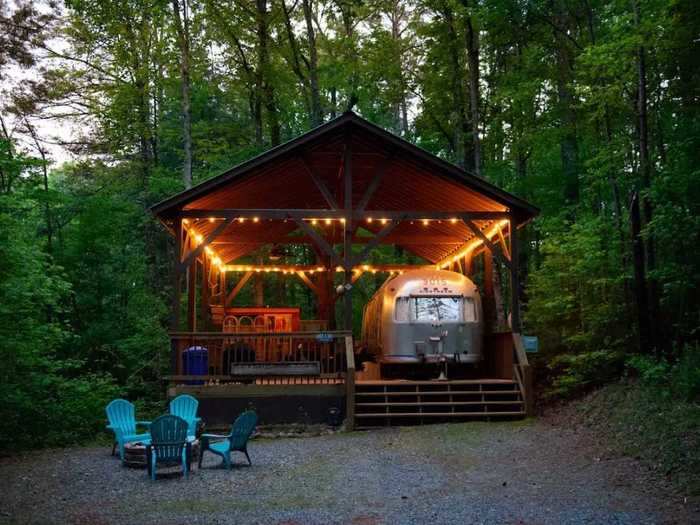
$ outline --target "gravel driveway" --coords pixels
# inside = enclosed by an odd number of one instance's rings
[[[220,470],[216,457],[206,454],[204,468],[193,473],[188,481],[176,476],[151,482],[144,471],[125,468],[103,448],[76,448],[43,452],[0,461],[0,523],[147,524],[251,523],[272,524],[304,524],[327,523],[371,524],[476,523],[494,524],[693,523],[699,516],[633,459],[610,456],[585,432],[538,422],[470,423],[386,429],[309,438],[254,440],[250,445],[253,467],[244,466],[242,455],[233,471]]]

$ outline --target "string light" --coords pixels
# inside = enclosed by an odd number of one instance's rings
[[[212,223],[216,220],[212,217],[210,217],[209,220],[210,223]]]
[[[258,223],[259,222],[259,218],[257,217],[253,217],[253,221],[254,223]]]
[[[451,224],[455,224],[457,223],[457,219],[455,218],[451,218],[450,220]]]
[[[372,223],[373,222],[373,218],[372,217],[368,217],[367,220],[368,223]]]
[[[453,256],[449,257],[436,265],[436,269],[441,269],[448,268],[451,262],[455,262],[459,259],[463,258],[477,247],[483,244],[483,240],[479,238],[480,239],[475,239]],[[509,224],[509,220],[505,219],[495,224],[490,230],[483,235],[490,240],[497,233],[499,229]]]
[[[382,225],[383,225],[387,224],[388,220],[389,219],[383,218],[382,217],[381,221],[380,221]]]
[[[244,223],[245,222],[245,218],[243,217],[241,217],[238,219],[240,223]]]
[[[330,225],[332,221],[331,220],[330,218],[326,218],[325,220],[325,224],[328,225]]]
[[[311,222],[312,225],[316,225],[317,224],[317,220],[316,219],[312,219]]]
[[[428,219],[423,219],[422,222],[424,226],[428,226],[429,222]]]

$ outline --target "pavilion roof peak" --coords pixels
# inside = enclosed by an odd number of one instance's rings
[[[325,147],[342,154],[343,141],[351,137],[360,141],[365,151],[356,153],[357,148],[353,149],[353,155],[382,155],[396,163],[412,163],[422,175],[424,185],[428,176],[448,180],[516,214],[519,223],[526,223],[540,212],[536,207],[451,163],[446,161],[392,133],[368,121],[351,110],[347,110],[338,116],[293,139],[274,147],[215,176],[152,206],[151,211],[162,220],[172,217],[195,201],[207,201],[207,196],[221,191],[225,187],[247,178],[263,181],[262,174],[268,177],[286,177],[290,170],[298,169],[290,163],[315,153],[329,155],[328,151],[319,152]],[[240,206],[226,206],[226,208],[256,208],[261,206]],[[394,182],[403,183],[403,176],[394,175]],[[296,188],[288,181],[286,191],[293,192]],[[285,206],[270,205],[263,208],[284,208]],[[435,202],[439,202],[439,195],[435,195]],[[306,169],[313,178],[312,170]],[[322,171],[316,159],[317,168]],[[324,180],[330,181],[328,174]]]

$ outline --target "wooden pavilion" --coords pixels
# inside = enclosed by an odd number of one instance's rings
[[[520,339],[518,230],[539,213],[534,206],[372,124],[349,111],[339,117],[152,207],[152,211],[175,238],[177,258],[174,265],[172,333],[172,393],[191,390],[203,398],[250,400],[273,394],[281,407],[282,399],[291,400],[285,411],[303,396],[328,399],[313,410],[319,414],[338,404],[352,425],[356,399],[352,331],[353,284],[366,272],[403,272],[407,265],[371,265],[365,261],[379,245],[396,245],[426,261],[422,264],[472,275],[477,261],[483,280],[484,307],[491,319],[495,308],[491,275],[496,257],[510,276],[509,310],[511,328],[506,332],[492,324],[486,351],[497,355],[498,369],[489,380],[515,383],[524,412],[532,397],[528,389],[529,370]],[[251,312],[241,316],[229,305],[255,273],[282,273],[302,280],[317,297],[318,320],[301,320],[292,312]],[[308,243],[317,254],[316,264],[306,265],[245,263],[241,260],[264,247]],[[184,352],[203,346],[209,351],[207,366],[193,377]],[[281,372],[279,364],[291,351],[298,370]],[[215,417],[228,419],[227,405],[220,400],[210,408]],[[334,329],[335,303],[342,300],[342,331]],[[387,385],[377,381],[366,388],[387,392]],[[463,393],[473,388],[466,383],[449,387]],[[245,358],[252,348],[257,355],[254,365]],[[478,391],[486,391],[482,380]]]

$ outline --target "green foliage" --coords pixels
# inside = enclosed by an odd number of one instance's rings
[[[620,374],[624,357],[638,348],[639,324],[634,292],[634,264],[647,270],[646,281],[658,290],[659,309],[653,322],[666,349],[689,342],[689,350],[700,336],[700,110],[698,103],[700,3],[694,0],[559,2],[377,0],[373,2],[189,0],[189,66],[194,182],[200,182],[308,129],[314,121],[311,105],[316,96],[322,122],[352,106],[364,116],[444,158],[457,163],[540,207],[542,216],[520,234],[525,332],[541,337],[541,365],[550,396],[575,396]],[[21,83],[0,114],[0,261],[0,319],[4,345],[1,393],[10,401],[0,410],[13,431],[0,435],[0,449],[30,444],[27,438],[11,439],[12,433],[38,437],[37,446],[90,438],[101,426],[102,404],[112,395],[124,395],[157,412],[162,403],[161,375],[168,365],[166,326],[174,255],[168,233],[151,219],[148,206],[183,189],[182,60],[170,2],[69,0],[60,14],[63,59],[52,57],[35,70],[37,81]],[[684,399],[697,399],[697,350],[664,361],[630,360],[647,385]],[[0,9],[11,44],[0,50],[0,64],[34,65],[28,49],[45,41],[49,17],[26,10],[17,18]],[[73,130],[72,147],[83,147],[81,161],[43,171],[45,145],[30,126],[63,111]],[[299,281],[271,275],[262,279],[266,304],[299,304],[306,319],[315,315],[314,300]],[[628,208],[635,191],[644,198],[642,235],[645,249],[654,248],[654,257],[633,261]],[[640,173],[639,52],[644,55],[650,174]],[[354,322],[359,327],[362,307],[385,277],[366,273],[356,282]],[[383,246],[372,253],[370,262],[427,262],[410,253]],[[311,248],[287,245],[287,262],[316,264]],[[263,245],[239,261],[255,262],[271,249]],[[237,304],[253,303],[250,285],[237,296]],[[469,56],[470,28],[479,56]],[[476,165],[475,142],[480,146],[481,163]],[[477,101],[469,88],[476,78]]]
[[[588,218],[571,225],[564,222],[555,222],[545,226],[552,234],[541,244],[542,265],[530,274],[528,290],[530,298],[525,316],[527,328],[540,336],[545,354],[555,355],[561,352],[586,352],[602,350],[618,350],[630,344],[629,332],[623,321],[628,313],[625,308],[626,296],[624,268],[621,263],[620,245],[610,238],[616,235],[613,226],[601,218]]]
[[[546,397],[567,399],[577,396],[593,388],[604,384],[619,376],[624,363],[624,354],[617,352],[600,350],[584,352],[577,354],[560,354],[550,360],[548,366],[552,379],[552,384],[546,393]]]
[[[0,337],[4,343],[0,347],[0,400],[0,418],[3,422],[3,431],[0,437],[0,450],[49,446],[78,442],[93,437],[102,424],[101,406],[117,392],[111,380],[101,375],[76,375],[82,365],[78,359],[61,359],[59,355],[61,348],[70,346],[73,341],[69,326],[62,320],[72,290],[60,269],[54,265],[46,254],[35,248],[31,226],[37,219],[33,202],[16,196],[0,196],[0,257],[3,261],[0,271]]]
[[[696,345],[688,345],[680,350],[676,359],[657,359],[647,356],[638,355],[630,357],[627,361],[629,368],[638,375],[642,383],[647,387],[656,389],[662,396],[692,402],[700,402],[700,348]]]

